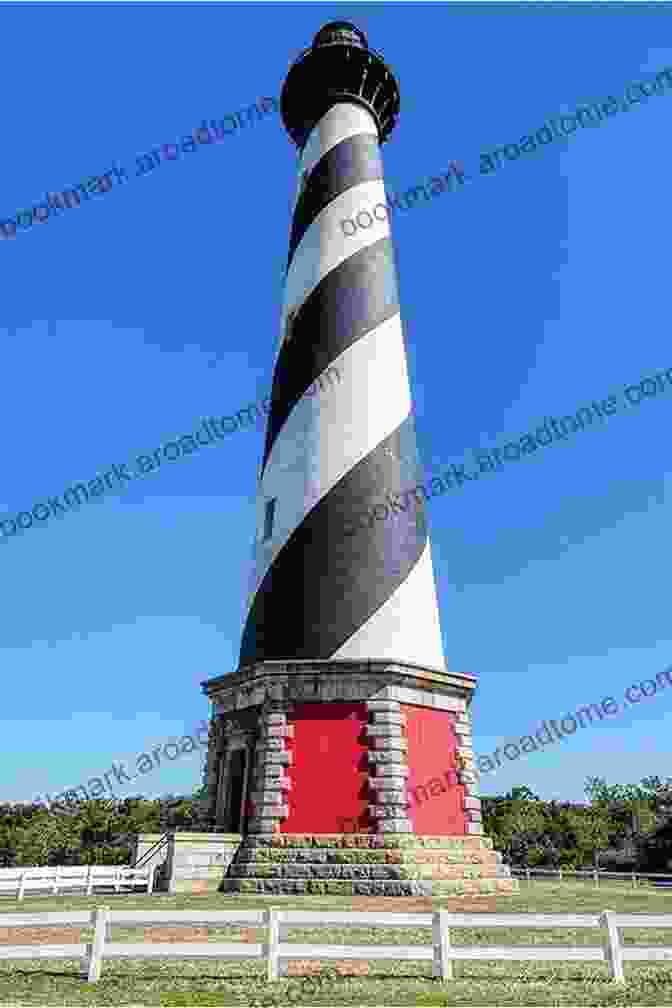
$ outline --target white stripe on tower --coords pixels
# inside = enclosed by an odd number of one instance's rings
[[[393,493],[423,480],[418,463],[393,251],[387,219],[347,237],[339,222],[385,200],[378,127],[373,114],[361,105],[342,99],[322,114],[305,140],[299,166],[300,186],[293,217],[280,343],[275,366],[271,406],[258,491],[255,560],[239,666],[265,660],[383,659],[445,670],[430,546],[422,505],[407,503],[393,518],[364,527],[348,521]]]

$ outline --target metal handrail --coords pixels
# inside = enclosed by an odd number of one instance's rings
[[[328,48],[331,46],[349,46],[353,49],[361,49],[361,51],[374,56],[382,62],[386,67],[384,54],[370,46],[362,47],[353,45],[350,43],[336,40],[330,43],[321,43],[318,47],[309,46],[301,50],[299,54],[294,61],[289,64],[290,68],[301,61],[306,55],[312,51],[317,51]]]
[[[135,862],[136,863],[130,867],[137,868],[155,851],[155,848],[160,849],[162,845],[167,845],[170,834],[170,832],[167,832],[157,841],[142,855],[140,859]]]

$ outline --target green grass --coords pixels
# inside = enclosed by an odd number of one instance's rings
[[[484,1006],[605,1005],[672,1005],[672,964],[625,963],[626,987],[609,982],[605,964],[595,963],[462,961],[454,964],[454,979],[445,984],[432,980],[429,962],[371,962],[368,976],[345,976],[335,975],[333,967],[320,969],[321,986],[296,977],[267,984],[260,961],[148,960],[104,961],[101,980],[92,986],[81,979],[78,961],[0,961],[0,1002],[25,1005],[118,1005],[211,1006],[264,1004],[343,1005],[480,1005]],[[608,908],[624,913],[672,913],[672,892],[618,887],[595,890],[584,883],[535,882],[528,888],[523,882],[519,896],[497,898],[497,912],[597,912]],[[214,894],[207,896],[181,896],[31,897],[20,903],[1,900],[0,913],[93,908],[101,904],[122,908],[226,909],[233,908],[352,909],[352,901],[346,897],[243,897]],[[481,927],[451,931],[453,944],[556,944],[601,945],[601,932],[585,929],[531,930]],[[298,928],[291,931],[289,941],[361,944],[431,944],[430,932],[423,929],[322,929],[318,932]],[[672,944],[671,929],[629,929],[624,932],[625,944]],[[113,940],[144,940],[143,928],[113,928]],[[238,928],[211,928],[207,940],[235,940],[240,933]],[[435,899],[433,908],[459,909],[459,900]],[[399,899],[393,906],[405,911],[405,900]]]

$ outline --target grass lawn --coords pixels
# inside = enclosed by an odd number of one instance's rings
[[[431,966],[428,962],[382,961],[327,963],[294,963],[289,966],[292,976],[268,985],[260,961],[172,960],[104,961],[101,980],[93,986],[81,979],[78,960],[37,960],[0,961],[0,1005],[152,1005],[179,1006],[262,1005],[433,1005],[530,1006],[672,1005],[672,963],[625,963],[626,987],[609,982],[605,964],[585,962],[455,962],[454,979],[443,984],[431,978]],[[418,912],[439,908],[471,911],[482,905],[485,919],[488,912],[597,912],[608,908],[624,913],[672,913],[672,891],[616,886],[597,890],[582,882],[534,882],[529,888],[522,882],[520,895],[476,902],[451,898],[428,900],[422,909],[417,900],[398,899],[385,901],[385,910]],[[214,894],[207,896],[154,896],[30,897],[21,902],[0,900],[0,926],[2,913],[92,908],[98,905],[132,909],[263,908],[380,910],[381,900],[353,900],[348,897],[244,897]],[[601,932],[590,929],[531,930],[482,927],[450,931],[453,944],[532,944],[601,945]],[[296,928],[290,932],[288,941],[360,944],[431,944],[431,932],[425,929],[321,929],[318,933]],[[670,929],[629,929],[624,932],[625,944],[672,944],[672,924]],[[181,940],[264,940],[254,929],[208,928],[207,938],[185,935]],[[144,928],[113,928],[113,941],[143,941]],[[21,937],[15,932],[5,943],[21,944]],[[308,974],[319,974],[321,985],[307,979]],[[52,943],[68,940],[54,935]],[[90,942],[90,929],[81,940]],[[174,931],[172,941],[181,939]]]

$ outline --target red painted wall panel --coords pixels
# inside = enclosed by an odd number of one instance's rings
[[[368,745],[364,728],[368,720],[367,709],[364,703],[299,703],[287,721],[294,726],[294,738],[288,740],[288,748],[294,753],[294,763],[287,769],[293,786],[288,796],[289,816],[280,825],[281,833],[327,833],[350,832],[369,832],[368,803]]]
[[[407,719],[407,730],[409,775],[408,779],[409,815],[414,833],[424,835],[465,835],[466,829],[463,808],[464,787],[457,783],[455,750],[456,744],[451,713],[434,709],[402,704],[401,708]]]

